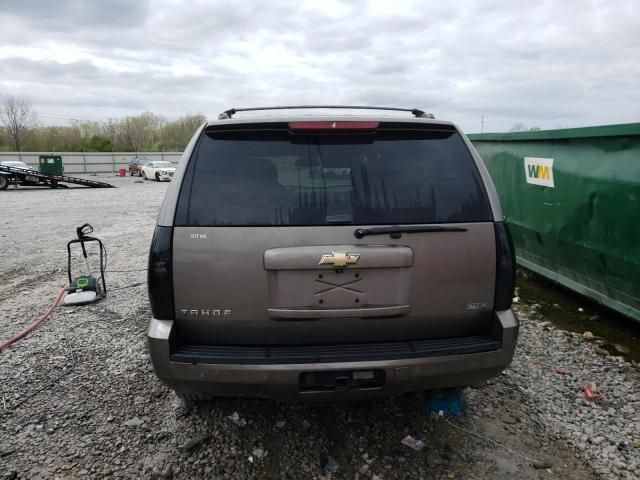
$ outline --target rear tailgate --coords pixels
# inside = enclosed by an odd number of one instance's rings
[[[495,285],[495,241],[491,213],[482,182],[471,157],[458,133],[454,129],[406,130],[395,124],[381,124],[375,131],[293,132],[286,125],[266,130],[205,132],[184,177],[173,234],[173,271],[177,332],[182,343],[252,345],[325,344],[428,339],[477,335],[489,331]],[[456,226],[459,231],[405,233],[355,238],[355,229],[398,224]]]
[[[440,338],[486,333],[489,327],[494,290],[495,255],[493,224],[465,224],[469,231],[458,233],[414,233],[396,240],[368,237],[354,242],[353,227],[325,227],[319,232],[314,228],[263,227],[249,231],[245,228],[212,228],[180,227],[174,231],[174,250],[181,253],[174,258],[174,281],[176,314],[181,340],[187,343],[250,344],[300,344]],[[403,265],[405,253],[390,266],[367,261],[368,249],[395,248],[409,249],[412,256],[410,265]],[[323,256],[337,251],[361,255],[358,263],[338,270],[318,263]],[[276,265],[270,256],[274,247],[299,255],[302,248],[306,257],[296,266]],[[270,310],[301,311],[299,317],[269,314]],[[396,307],[392,315],[379,315],[379,307]],[[343,314],[324,315],[323,311],[343,310]],[[270,263],[265,267],[265,254]],[[397,307],[408,306],[406,310]]]

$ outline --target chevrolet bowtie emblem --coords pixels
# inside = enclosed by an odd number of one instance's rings
[[[343,267],[351,264],[355,264],[358,262],[360,255],[358,254],[349,254],[346,252],[332,252],[332,255],[323,255],[319,263],[321,265],[332,265],[338,267]]]

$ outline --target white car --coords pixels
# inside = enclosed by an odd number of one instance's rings
[[[0,165],[9,167],[13,167],[30,170],[34,170],[33,168],[28,165],[24,162],[20,161],[2,161],[1,163],[0,161]]]
[[[142,168],[142,175],[145,180],[150,179],[154,179],[157,181],[163,181],[165,180],[170,181],[174,174],[176,169],[170,162],[162,161],[152,161],[145,164]]]

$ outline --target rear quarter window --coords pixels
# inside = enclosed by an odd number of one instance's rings
[[[456,131],[408,131],[382,128],[373,133],[311,134],[294,134],[287,130],[259,132],[218,131],[204,132],[189,164],[179,198],[175,221],[176,225],[191,226],[294,226],[340,224],[413,224],[478,222],[491,220],[491,212],[485,189],[474,161],[463,140]]]

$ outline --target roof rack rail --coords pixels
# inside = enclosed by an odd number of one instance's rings
[[[421,118],[426,118],[435,119],[434,115],[415,108],[411,109],[407,108],[389,107],[363,106],[333,105],[302,105],[300,106],[284,106],[262,107],[240,108],[231,108],[221,113],[218,117],[219,120],[230,119],[235,113],[240,112],[248,111],[298,109],[342,109],[375,110],[403,111],[410,112],[416,117]]]

